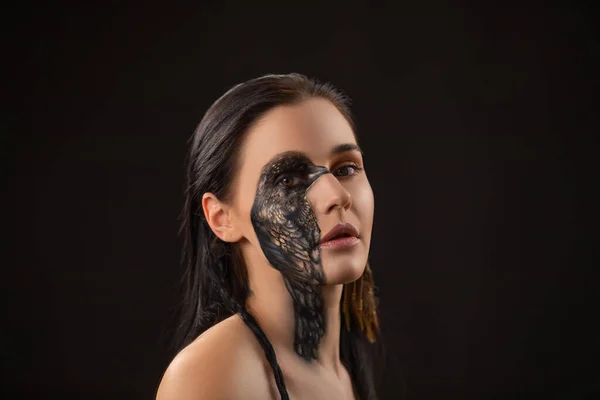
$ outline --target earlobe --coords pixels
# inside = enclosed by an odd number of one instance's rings
[[[227,205],[218,200],[214,194],[207,192],[202,197],[202,206],[205,217],[210,227],[218,238],[226,242],[235,242],[240,240],[241,236],[231,218],[231,210]]]

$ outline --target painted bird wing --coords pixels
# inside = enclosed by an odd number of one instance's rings
[[[285,274],[292,279],[306,280],[308,276],[312,276],[313,262],[312,252],[306,249],[313,249],[309,246],[312,242],[311,237],[306,238],[310,233],[307,228],[312,225],[301,220],[302,214],[294,213],[286,215],[280,208],[270,209],[268,222],[263,223],[259,219],[258,224],[257,235],[265,256],[272,266]]]

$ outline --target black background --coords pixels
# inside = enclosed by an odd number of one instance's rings
[[[594,390],[595,335],[584,322],[595,314],[586,309],[593,281],[582,279],[581,270],[593,264],[588,255],[593,238],[584,231],[592,216],[583,212],[593,155],[592,136],[599,128],[592,112],[597,54],[590,10],[579,7],[440,5],[399,6],[332,4],[261,6],[219,1],[184,7],[169,2],[159,5],[37,5],[5,12],[5,85],[8,98],[1,153],[8,162],[3,199],[9,249],[1,283],[4,309],[2,343],[3,389],[13,398],[151,399],[170,358],[166,348],[179,270],[178,214],[182,203],[184,157],[187,140],[209,105],[233,84],[267,73],[300,72],[335,84],[353,97],[361,143],[376,202],[371,262],[381,298],[382,321],[389,360],[381,390],[382,399],[529,398],[555,394],[562,398],[585,398]]]

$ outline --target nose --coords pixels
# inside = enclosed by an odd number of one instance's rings
[[[341,209],[348,210],[352,204],[352,198],[350,194],[334,175],[331,173],[325,173],[316,180],[309,188],[307,194],[307,198],[316,213],[322,214],[326,214],[330,213],[336,209]]]

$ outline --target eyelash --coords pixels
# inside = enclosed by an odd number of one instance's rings
[[[288,186],[282,184],[283,179],[287,178],[290,179],[294,179],[299,177],[300,175],[296,173],[285,173],[281,175],[276,179],[276,185],[279,185],[285,187],[289,187],[294,186],[296,185],[292,185]]]
[[[356,171],[354,174],[350,175],[343,175],[340,177],[344,177],[353,176],[359,173],[362,169],[362,168],[355,163],[350,163],[343,165],[336,169],[335,172],[343,168],[351,167],[355,169]]]
[[[355,171],[355,173],[350,175],[335,175],[340,177],[341,178],[345,178],[357,175],[359,172],[363,170],[364,169],[357,164],[355,163],[348,163],[337,168],[334,172],[334,174],[341,169],[349,167],[352,167]],[[285,187],[290,187],[292,186],[288,186],[282,185],[282,180],[285,178],[294,178],[298,177],[298,174],[290,173],[292,174],[284,174],[277,178],[276,183],[277,185],[281,185]]]

